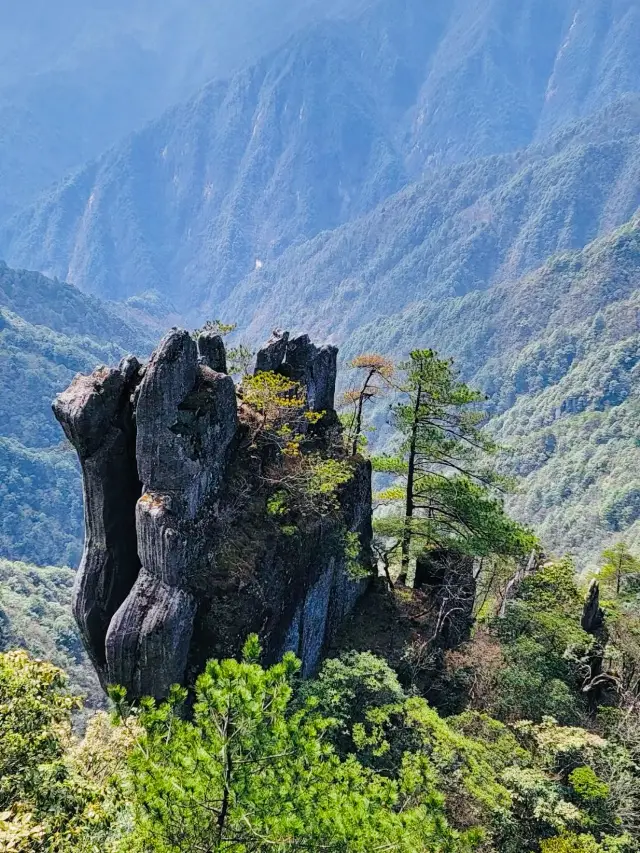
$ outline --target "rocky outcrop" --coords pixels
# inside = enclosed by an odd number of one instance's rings
[[[78,376],[69,389],[59,396],[54,403],[54,411],[67,437],[77,450],[83,473],[85,516],[85,545],[74,593],[73,609],[82,637],[96,669],[105,684],[106,664],[105,638],[111,620],[128,595],[139,574],[140,564],[137,551],[135,509],[141,490],[136,464],[135,435],[131,397],[142,370],[136,359],[128,359],[116,369],[100,367],[90,376]]]
[[[200,362],[214,371],[220,373],[227,374],[227,369],[226,352],[223,340],[221,336],[210,332],[203,332],[198,337],[197,342],[197,346]]]
[[[413,586],[428,593],[434,613],[433,636],[443,648],[456,648],[470,638],[473,624],[473,611],[476,594],[476,581],[474,573],[474,558],[452,549],[436,548],[425,551],[417,557]]]
[[[581,626],[584,631],[593,637],[592,646],[586,651],[586,666],[587,672],[582,689],[587,697],[590,713],[595,716],[602,705],[614,702],[618,684],[617,679],[604,668],[607,645],[609,641],[609,634],[606,623],[605,613],[600,604],[600,589],[599,584],[595,579],[591,581],[583,607]]]
[[[271,485],[264,472],[273,461],[273,448],[263,453],[239,415],[234,382],[227,374],[223,339],[207,332],[195,339],[185,331],[173,330],[163,339],[145,367],[131,357],[116,369],[100,368],[90,376],[79,376],[54,402],[54,411],[80,458],[84,477],[86,540],[74,596],[74,612],[81,634],[103,684],[122,684],[134,700],[148,694],[161,700],[173,683],[191,684],[208,658],[237,654],[248,633],[259,632],[267,660],[293,649],[301,658],[305,675],[314,671],[333,636],[367,584],[354,578],[346,558],[345,535],[350,531],[359,533],[363,566],[370,566],[371,520],[371,472],[368,464],[359,458],[347,460],[353,474],[338,493],[336,509],[318,516],[300,517],[294,525],[282,525],[266,511]],[[278,333],[257,356],[256,371],[278,371],[304,385],[309,410],[327,413],[318,429],[333,430],[337,420],[334,410],[337,349],[314,346],[306,336],[294,338]]]
[[[316,347],[306,334],[292,339],[288,333],[276,330],[266,346],[257,353],[256,372],[267,371],[278,372],[301,383],[306,390],[309,409],[313,412],[333,412],[337,371],[337,348],[332,346]]]
[[[584,631],[596,637],[601,635],[604,629],[604,612],[600,605],[600,590],[598,582],[594,579],[590,584],[587,595],[585,599],[581,621],[581,626]]]

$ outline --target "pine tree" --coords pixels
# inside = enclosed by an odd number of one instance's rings
[[[401,366],[404,376],[396,386],[402,400],[392,408],[392,420],[403,439],[396,456],[380,457],[374,461],[377,470],[397,476],[402,484],[381,493],[383,501],[402,502],[401,531],[398,530],[398,517],[386,517],[378,526],[383,535],[399,534],[402,576],[407,574],[413,540],[419,537],[422,546],[443,545],[453,542],[467,552],[479,556],[493,553],[515,555],[526,553],[536,544],[533,535],[510,519],[504,512],[502,494],[506,484],[488,464],[488,459],[496,450],[495,444],[481,426],[484,416],[478,405],[486,398],[460,380],[451,360],[439,358],[433,350],[416,350],[411,353],[410,360]]]
[[[350,362],[349,367],[359,373],[362,377],[361,383],[344,393],[341,402],[341,408],[346,409],[347,413],[344,419],[346,430],[346,442],[352,455],[357,455],[364,442],[363,430],[364,426],[364,409],[366,404],[389,390],[395,368],[391,360],[377,353],[369,353],[358,356]]]
[[[195,851],[257,853],[264,851],[327,851],[331,853],[369,853],[375,849],[403,853],[462,853],[471,849],[471,842],[448,826],[442,802],[417,767],[395,781],[365,769],[353,756],[341,761],[325,735],[332,722],[321,717],[310,703],[298,710],[291,710],[292,681],[301,664],[288,652],[281,662],[265,670],[256,662],[260,651],[255,635],[246,642],[243,660],[210,661],[198,680],[192,721],[183,719],[178,706],[186,694],[176,687],[170,701],[158,707],[148,700],[139,719],[146,733],[133,757],[132,791],[135,817],[133,835],[128,837],[126,849],[157,853],[191,853]]]
[[[619,542],[612,548],[604,551],[602,555],[602,565],[598,573],[598,579],[603,589],[611,593],[617,600],[624,592],[625,582],[637,575],[640,580],[640,560],[632,555],[624,542]]]

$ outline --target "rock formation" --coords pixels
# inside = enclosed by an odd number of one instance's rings
[[[594,579],[590,584],[587,595],[585,599],[581,621],[581,626],[585,632],[597,637],[601,635],[603,631],[605,621],[604,612],[600,605],[600,588],[598,582]]]
[[[476,581],[474,573],[474,558],[452,549],[438,548],[425,551],[417,557],[414,581],[414,587],[428,591],[434,613],[433,633],[442,648],[456,648],[470,638],[473,621],[473,611],[476,594]]]
[[[351,480],[339,489],[333,511],[298,517],[295,525],[283,526],[266,511],[271,487],[263,473],[273,454],[272,448],[257,446],[239,411],[234,380],[226,374],[226,356],[222,338],[206,332],[195,339],[185,331],[173,330],[164,338],[145,366],[130,357],[114,369],[102,367],[89,376],[79,376],[54,403],[54,412],[82,462],[85,503],[85,546],[74,593],[74,612],[82,637],[103,684],[122,684],[134,700],[148,694],[162,700],[172,683],[191,684],[208,658],[237,654],[248,633],[258,632],[268,661],[291,649],[302,658],[304,675],[315,671],[329,642],[367,585],[355,578],[344,548],[346,532],[359,534],[362,566],[371,567],[371,471],[361,458],[348,459]],[[328,447],[337,423],[334,407],[337,349],[314,346],[306,335],[291,339],[287,333],[278,333],[257,356],[256,371],[276,371],[305,387],[308,410],[324,414],[313,430],[314,450],[324,446],[326,454],[345,452]]]
[[[613,703],[618,686],[617,679],[604,669],[604,664],[609,635],[604,611],[600,605],[600,590],[599,583],[594,579],[590,584],[583,608],[581,620],[581,628],[593,637],[593,642],[586,655],[587,674],[584,680],[582,691],[587,695],[590,713],[595,716],[600,706],[609,702]]]

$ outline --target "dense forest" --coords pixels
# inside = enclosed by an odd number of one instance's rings
[[[19,650],[0,653],[0,839],[8,851],[214,851],[321,850],[474,851],[564,853],[632,853],[640,840],[640,715],[640,562],[621,541],[602,555],[595,577],[579,584],[571,559],[547,559],[533,531],[509,518],[503,500],[511,485],[496,467],[496,443],[484,425],[483,396],[463,382],[454,364],[431,350],[414,350],[403,364],[372,353],[353,359],[339,426],[332,427],[334,445],[321,452],[313,427],[323,417],[307,411],[303,387],[271,370],[247,375],[248,359],[237,361],[239,405],[254,447],[269,448],[271,463],[264,475],[263,512],[290,537],[310,514],[330,518],[337,510],[335,497],[349,480],[354,456],[368,455],[380,481],[374,525],[374,569],[370,588],[315,677],[303,680],[293,652],[272,665],[262,664],[259,637],[248,636],[240,659],[210,660],[191,690],[176,685],[164,700],[130,703],[119,685],[109,687],[110,712],[84,708],[79,692],[92,688],[84,654],[64,606],[72,573],[4,564],[0,623],[4,647],[26,646],[69,671]],[[389,397],[392,438],[387,454],[372,454],[370,440],[375,403]],[[31,635],[26,627],[30,613],[44,618],[42,635]],[[358,544],[347,537],[344,543],[358,572]],[[228,572],[243,571],[231,559]]]

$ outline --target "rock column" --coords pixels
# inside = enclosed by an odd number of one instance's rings
[[[166,336],[152,356],[139,389],[136,408],[138,471],[144,486],[135,514],[138,548],[142,567],[136,583],[111,622],[105,639],[109,681],[127,685],[134,695],[165,696],[173,683],[182,683],[187,663],[197,603],[189,588],[189,569],[199,558],[198,539],[189,535],[189,526],[214,497],[223,480],[229,446],[237,430],[237,413],[234,383],[230,377],[214,371],[200,360],[196,344],[186,331],[173,331]]]
[[[85,513],[85,546],[73,593],[73,610],[82,638],[103,685],[108,682],[105,641],[110,622],[130,591],[138,576],[140,568],[136,542],[135,507],[142,490],[136,467],[135,448],[136,438],[131,398],[141,368],[136,359],[127,359],[117,369],[99,368],[89,376],[77,376],[69,388],[54,401],[53,410],[67,437],[77,451],[82,466]]]

